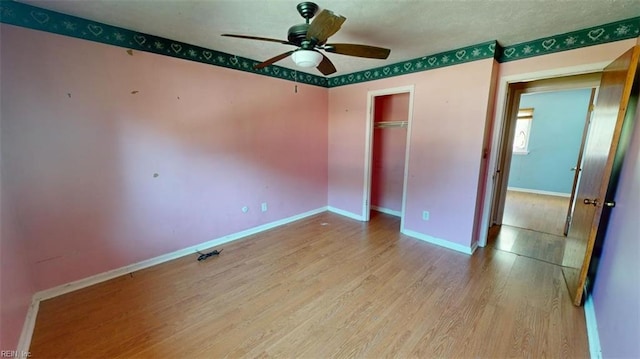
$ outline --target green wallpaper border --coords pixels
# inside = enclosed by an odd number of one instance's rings
[[[494,58],[499,51],[499,46],[496,40],[452,50],[432,55],[425,56],[389,65],[329,78],[329,87],[335,87],[347,85],[381,79],[440,68],[483,59]]]
[[[147,52],[243,71],[327,88],[327,78],[274,65],[258,70],[253,68],[259,61],[160,37],[121,28],[21,3],[2,0],[0,4],[0,22],[13,25],[82,39]]]
[[[548,54],[617,41],[638,37],[640,33],[640,17],[636,17],[628,19],[589,28],[538,39],[509,46],[505,46],[499,59],[501,63],[539,56]]]
[[[328,88],[348,85],[398,76],[489,58],[493,58],[502,63],[611,42],[634,38],[640,36],[640,16],[602,25],[503,47],[495,40],[370,69],[328,78],[275,65],[258,70],[253,68],[259,61],[156,36],[125,29],[13,1],[0,0],[0,22],[13,25],[141,51],[149,52],[266,76]]]

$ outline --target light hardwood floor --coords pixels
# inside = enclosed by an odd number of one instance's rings
[[[562,265],[566,242],[566,237],[531,230],[512,226],[503,225],[490,227],[488,242],[488,247],[513,253],[558,265]]]
[[[583,310],[572,305],[559,266],[499,250],[485,247],[471,257],[398,234],[399,219],[374,212],[370,223],[362,223],[329,213],[324,213],[225,245],[221,256],[197,263],[195,254],[42,302],[31,347],[32,358],[72,357],[77,358],[181,357],[196,358],[247,357],[327,358],[334,357],[456,357],[589,357]]]
[[[566,216],[569,205],[569,198],[538,194],[514,191],[507,191],[504,214],[502,224],[517,227],[529,229],[540,232],[558,235],[563,235]]]

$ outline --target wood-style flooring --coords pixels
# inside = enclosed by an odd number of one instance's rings
[[[569,198],[515,191],[507,191],[505,202],[505,207],[502,224],[562,236],[569,204]]]
[[[503,226],[494,226],[490,228],[487,246],[496,249],[513,253],[558,265],[562,265],[566,242],[566,237],[544,233],[523,228],[501,225]]]
[[[31,348],[32,358],[169,358],[176,357],[201,358],[246,357],[329,358],[353,357],[370,358],[393,357],[403,358],[522,357],[589,357],[583,309],[572,306],[559,266],[493,248],[479,249],[472,257],[399,234],[399,218],[373,212],[371,223],[363,223],[326,212],[303,220],[224,245],[222,254],[202,262],[196,262],[196,254],[159,265],[42,302],[39,311]]]
[[[502,226],[495,226],[490,228],[488,246],[498,249],[559,265],[563,264],[563,259],[567,239],[563,234],[566,215],[569,205],[569,198],[514,191],[507,191]]]

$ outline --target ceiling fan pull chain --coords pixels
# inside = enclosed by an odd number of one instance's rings
[[[294,70],[294,82],[295,84],[294,89],[294,93],[297,93],[297,71]]]

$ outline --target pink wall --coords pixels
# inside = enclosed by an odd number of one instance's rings
[[[15,219],[21,226],[15,236],[3,237],[3,253],[17,253],[23,243],[27,252],[17,263],[3,261],[3,273],[20,270],[19,263],[25,263],[33,270],[34,291],[41,290],[147,259],[243,230],[327,206],[327,89],[299,84],[297,94],[292,82],[141,52],[128,55],[125,49],[6,25],[2,25],[2,129],[3,189],[15,199]],[[261,202],[268,202],[268,212],[260,212]],[[249,206],[249,213],[241,213],[242,206]],[[3,308],[10,294],[3,294]],[[20,328],[8,328],[14,333]]]
[[[414,107],[411,135],[405,219],[405,229],[449,241],[467,248],[471,245],[478,188],[484,131],[487,118],[492,83],[493,59],[479,61],[403,76],[329,89],[329,205],[350,212],[360,215],[363,201],[366,106],[368,91],[386,89],[415,84]],[[430,221],[422,221],[422,210],[430,210]]]
[[[365,128],[367,92],[372,89],[368,87],[361,89],[361,87],[374,84],[371,81],[361,84],[329,89],[328,128],[328,173],[329,177],[328,198],[328,205],[360,216],[362,211],[364,184]],[[348,91],[356,86],[360,91]]]
[[[5,147],[6,139],[6,132],[0,130],[0,152],[2,156],[0,167],[0,291],[0,350],[15,350],[34,289],[30,267],[25,259],[28,254],[24,243],[18,235],[19,225],[15,218],[15,211],[14,200],[6,190],[4,184],[5,168],[5,155],[9,149]],[[6,90],[8,83],[0,81],[2,93]],[[0,107],[8,106],[3,97],[1,97]]]
[[[566,68],[572,68],[583,65],[598,63],[607,63],[611,61],[628,49],[635,45],[636,39],[625,40],[567,51],[535,57],[517,61],[508,62],[500,64],[500,76],[507,76]]]
[[[407,127],[393,127],[391,128],[374,128],[372,150],[372,173],[371,196],[371,205],[398,212],[402,211],[402,203],[407,133]],[[409,114],[409,93],[380,96],[375,98],[374,113],[374,122],[389,121],[407,121]]]
[[[0,350],[15,350],[34,291],[33,281],[29,265],[25,259],[29,255],[22,240],[18,235],[18,229],[10,206],[7,202],[3,193],[2,204],[2,225],[0,237],[0,318]]]

